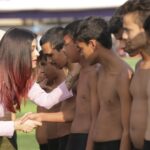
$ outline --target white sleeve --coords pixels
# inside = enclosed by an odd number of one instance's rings
[[[15,128],[14,130],[14,121],[0,121],[0,136],[5,136],[9,137],[13,136]]]
[[[0,117],[3,117],[4,115],[4,107],[0,102]]]
[[[34,84],[31,88],[28,94],[29,99],[35,103],[36,104],[42,107],[44,107],[48,109],[49,109],[55,105],[56,104],[73,96],[73,95],[72,91],[68,91],[67,87],[64,81],[63,83],[62,83],[49,93],[47,93],[41,88],[39,84],[35,83]]]

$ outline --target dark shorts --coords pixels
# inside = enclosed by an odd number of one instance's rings
[[[85,150],[86,148],[87,141],[88,135],[88,134],[77,133],[74,133],[70,134],[68,141],[66,150]]]
[[[132,146],[131,150],[139,150],[141,149],[137,149],[133,147]]]
[[[135,148],[132,144],[131,150],[141,150],[139,149]]]
[[[145,140],[144,142],[144,146],[143,150],[150,150],[150,141]]]
[[[94,150],[119,150],[120,148],[120,140],[113,140],[113,141],[99,142],[94,142]]]
[[[59,138],[55,138],[57,139],[48,139],[48,150],[58,150],[59,142]]]
[[[60,137],[59,140],[59,145],[58,150],[66,150],[66,148],[68,141],[69,135],[65,135],[67,136]]]
[[[39,149],[42,150],[49,150],[48,147],[48,143],[44,143],[46,144],[39,144]]]

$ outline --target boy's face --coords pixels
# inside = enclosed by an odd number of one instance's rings
[[[54,50],[51,43],[49,42],[44,43],[42,46],[41,45],[43,53],[46,54],[52,54],[53,50]]]
[[[61,69],[67,65],[67,58],[62,49],[59,53],[57,50],[54,50],[52,57],[53,63],[57,68]]]
[[[45,75],[48,80],[52,80],[56,78],[58,69],[53,65],[51,63],[47,63],[44,67],[45,73]]]
[[[50,81],[54,80],[56,78],[58,69],[54,66],[52,60],[51,56],[50,56],[43,54],[40,59],[39,64],[39,72],[38,81],[41,81],[47,79]]]
[[[117,46],[117,47],[115,48],[120,49],[124,50],[125,46],[125,41],[122,39],[123,29],[121,28],[118,33],[116,33],[114,34]]]
[[[98,62],[96,62],[97,58],[96,60],[97,56],[96,51],[94,46],[93,45],[92,41],[93,40],[89,41],[88,45],[87,43],[78,41],[77,44],[77,45],[81,52],[81,56],[85,57],[84,58],[83,61],[85,61],[89,64],[93,65],[94,64]]]
[[[88,59],[94,52],[94,50],[89,46],[91,45],[84,42],[77,42],[78,48],[80,49],[81,53],[84,57],[86,59]]]
[[[65,35],[64,38],[65,43],[64,46],[63,50],[64,48],[64,53],[65,53],[67,57],[70,62],[75,63],[80,61],[80,51],[73,39],[68,35]]]
[[[134,12],[133,13],[129,13],[124,16],[123,19],[123,27],[124,29],[122,37],[125,42],[125,51],[129,53],[130,56],[134,56],[140,53],[141,49],[145,46],[146,42],[146,37],[144,29],[138,24],[138,14]]]
[[[49,55],[49,58],[50,56],[52,60],[52,64],[56,66],[55,67],[59,68],[60,69],[61,69],[66,65],[67,61],[66,57],[62,51],[61,49],[59,53],[56,49],[55,50],[50,42],[46,42],[46,43],[42,45],[42,48],[43,54]]]

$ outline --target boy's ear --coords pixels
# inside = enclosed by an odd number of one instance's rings
[[[89,45],[92,49],[96,49],[97,43],[98,42],[94,39],[92,39],[89,41]]]

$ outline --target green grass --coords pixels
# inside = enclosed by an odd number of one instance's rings
[[[17,133],[18,137],[17,141],[18,143],[18,149],[21,150],[39,150],[38,145],[35,138],[35,132],[27,133],[19,132]],[[36,110],[36,104],[35,106],[32,102],[28,101],[25,105],[22,105],[21,112],[17,113],[17,117],[21,116],[27,112],[35,112]],[[135,64],[136,64],[139,59],[137,58],[124,58],[125,61],[134,69]]]
[[[138,61],[140,58],[132,58],[128,57],[130,58],[126,57],[128,58],[122,58],[132,67],[133,71],[135,69],[135,65]]]

